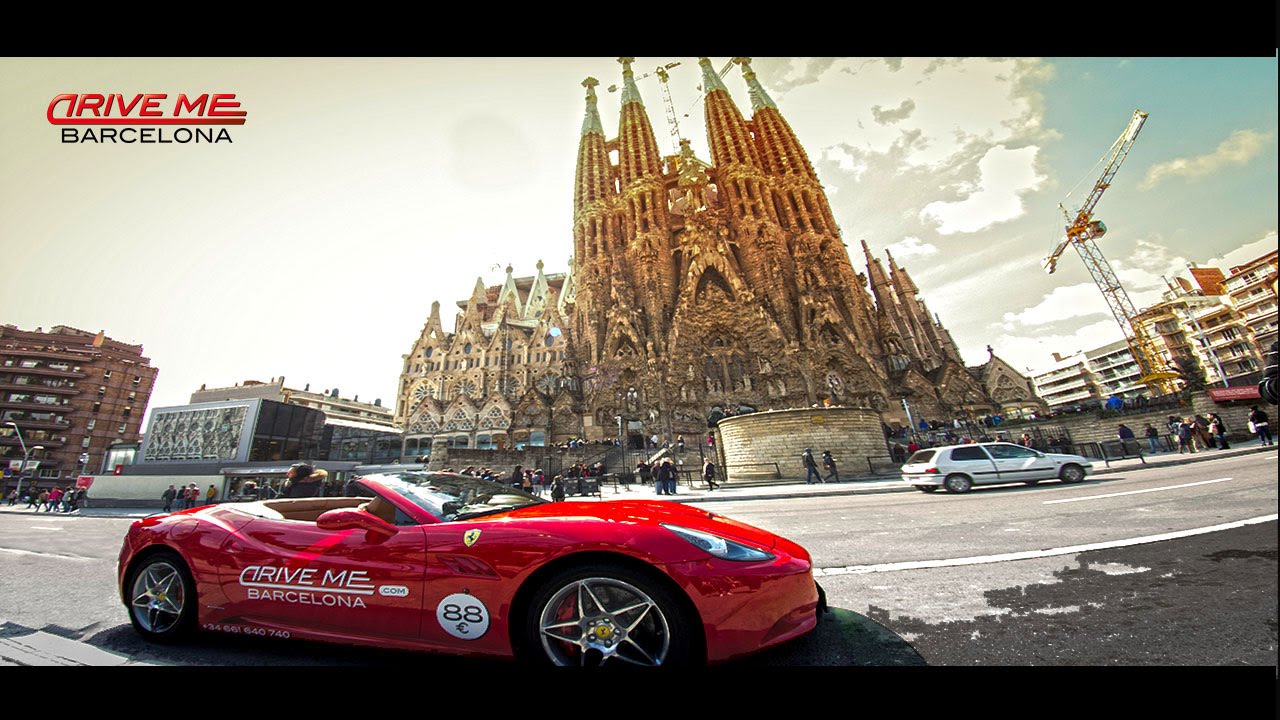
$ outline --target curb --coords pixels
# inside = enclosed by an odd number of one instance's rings
[[[874,476],[848,479],[837,483],[816,485],[812,490],[800,489],[806,484],[800,479],[783,480],[776,483],[724,487],[720,490],[712,491],[697,489],[661,499],[682,504],[843,496],[859,494],[911,491],[912,487],[894,476]],[[1111,474],[1133,470],[1182,465],[1276,451],[1280,445],[1236,447],[1223,451],[1202,451],[1189,455],[1147,458],[1145,463],[1137,462],[1136,458],[1112,461],[1113,467],[1095,467],[1092,475]],[[82,509],[69,515],[83,517],[124,517],[141,518],[160,513],[157,508],[99,507]],[[600,500],[616,500],[636,499],[635,491],[613,495],[607,490],[601,493]],[[27,508],[0,506],[0,514],[35,514]],[[797,488],[793,490],[769,490],[763,488]],[[67,517],[59,513],[46,513],[51,516]],[[646,496],[639,498],[657,500],[656,496]],[[1119,467],[1113,463],[1126,463]]]

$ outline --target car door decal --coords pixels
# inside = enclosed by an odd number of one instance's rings
[[[489,628],[490,616],[488,609],[478,598],[466,593],[454,593],[443,598],[437,606],[436,617],[439,624],[449,635],[464,640],[475,640],[483,637]]]

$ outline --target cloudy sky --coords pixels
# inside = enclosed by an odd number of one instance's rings
[[[64,324],[141,345],[160,372],[150,407],[185,404],[193,390],[284,376],[289,386],[329,389],[393,407],[400,368],[435,300],[441,302],[449,330],[455,301],[468,298],[477,277],[497,285],[509,263],[518,275],[567,270],[571,247],[572,187],[586,76],[598,77],[602,119],[610,136],[616,134],[621,66],[612,58],[0,59],[0,266],[0,321],[26,329]],[[1188,262],[1224,268],[1253,259],[1277,246],[1277,58],[754,58],[753,67],[814,161],[857,269],[864,269],[860,240],[907,268],[971,365],[986,361],[986,345],[1020,369],[1038,371],[1052,365],[1052,354],[1087,350],[1124,337],[1083,264],[1070,249],[1050,276],[1040,266],[1064,229],[1059,202],[1073,212],[1101,174],[1103,161],[1136,109],[1151,114],[1096,212],[1110,230],[1098,243],[1139,308],[1158,300],[1164,276],[1185,275]],[[62,93],[236,94],[247,122],[229,129],[231,144],[68,144],[45,116],[51,99]],[[669,88],[680,133],[708,161],[696,57],[640,57],[637,76],[674,61]],[[638,82],[663,150],[673,148],[660,85],[652,75]],[[724,77],[732,97],[749,114],[746,85],[736,65]]]

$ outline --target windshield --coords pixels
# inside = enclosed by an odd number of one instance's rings
[[[374,482],[400,495],[433,515],[446,521],[460,520],[542,503],[547,501],[506,485],[474,476],[424,472],[398,472],[363,476],[362,480]]]
[[[914,464],[925,463],[931,460],[936,453],[936,451],[932,449],[927,449],[925,450],[920,450],[913,454],[906,462],[906,464]]]

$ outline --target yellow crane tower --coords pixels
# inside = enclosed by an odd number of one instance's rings
[[[1075,248],[1107,302],[1112,313],[1124,333],[1126,341],[1141,373],[1140,381],[1148,386],[1154,395],[1170,394],[1177,389],[1173,381],[1181,375],[1170,370],[1140,323],[1135,321],[1137,312],[1115,273],[1093,240],[1106,233],[1106,225],[1093,218],[1093,210],[1130,150],[1149,114],[1136,109],[1126,129],[1110,148],[1110,154],[1101,176],[1073,218],[1060,203],[1060,208],[1066,221],[1065,235],[1044,262],[1046,273],[1053,274],[1058,259],[1069,245]]]

